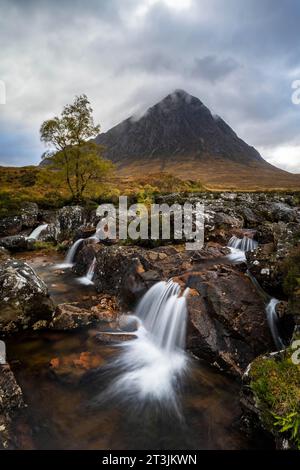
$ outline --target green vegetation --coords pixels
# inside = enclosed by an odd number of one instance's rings
[[[300,295],[300,245],[297,245],[286,260],[284,264],[284,271],[283,288],[286,295],[290,297],[294,296],[298,290]]]
[[[294,364],[291,359],[293,350],[289,347],[281,357],[271,357],[267,358],[261,357],[257,358],[253,363],[250,372],[250,377],[251,381],[250,386],[256,399],[257,405],[261,413],[261,417],[265,427],[275,435],[281,434],[289,439],[294,445],[300,449],[300,365]]]
[[[73,104],[64,107],[60,117],[55,117],[44,122],[40,128],[41,140],[46,144],[52,146],[55,150],[52,155],[45,154],[50,162],[56,178],[60,178],[64,181],[71,194],[72,198],[75,202],[81,202],[84,194],[91,182],[93,178],[104,179],[113,167],[112,163],[100,157],[100,147],[90,140],[97,136],[100,130],[100,126],[94,124],[92,113],[93,111],[86,95],[82,95],[75,98]]]

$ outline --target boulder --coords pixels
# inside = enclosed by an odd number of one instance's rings
[[[185,283],[191,290],[188,300],[189,323],[187,343],[189,348],[196,356],[204,358],[221,369],[240,376],[251,361],[259,354],[273,348],[273,343],[267,323],[264,303],[253,284],[247,276],[230,267],[217,266],[211,269],[201,272],[186,275],[183,279]]]
[[[83,207],[76,205],[78,206],[66,206],[60,209],[57,214],[58,239],[59,242],[69,239],[73,239],[74,234],[77,229],[81,226],[85,224],[86,212]]]
[[[54,309],[53,303],[49,297],[47,288],[45,284],[28,264],[22,261],[14,259],[11,259],[4,262],[0,265],[0,331],[4,334],[32,327],[37,322],[44,321],[39,324],[45,326],[52,317]]]
[[[101,322],[109,322],[116,321],[119,315],[118,307],[114,298],[104,295],[98,299],[98,303],[88,308],[89,307],[84,308],[78,303],[69,303],[61,304],[56,307],[55,313],[52,321],[50,325],[50,328],[58,330],[69,330],[83,328]]]
[[[0,220],[0,236],[9,236],[18,234],[22,229],[22,220],[21,216],[12,216],[10,217],[6,217]]]
[[[257,249],[251,252],[247,252],[246,256],[248,264],[248,268],[251,273],[257,280],[264,290],[275,296],[279,297],[283,295],[282,285],[285,269],[285,261],[290,255],[295,245],[295,234],[299,225],[280,223],[266,224],[258,230],[256,237],[260,240],[267,242],[259,245]]]
[[[15,236],[11,236],[5,237],[0,239],[0,246],[12,252],[19,252],[31,250],[34,248],[35,239],[28,239],[27,237],[19,235],[13,235]]]
[[[15,379],[13,372],[8,364],[0,365],[0,450],[9,449],[16,449],[16,437],[12,427],[12,421],[17,414],[19,410],[25,406],[21,389]]]
[[[27,202],[23,204],[21,208],[21,212],[22,228],[25,229],[29,228],[33,228],[38,225],[39,211],[38,205],[35,203],[31,202]]]

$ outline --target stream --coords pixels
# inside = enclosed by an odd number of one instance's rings
[[[20,449],[147,449],[264,449],[272,446],[262,434],[250,439],[240,428],[239,383],[219,372],[202,361],[196,360],[186,354],[187,366],[176,392],[176,410],[171,401],[171,397],[165,397],[163,401],[142,398],[133,390],[120,389],[120,393],[106,393],[122,377],[123,369],[124,343],[120,345],[104,344],[95,341],[95,332],[103,331],[104,325],[93,328],[69,332],[43,331],[22,333],[7,341],[8,360],[23,391],[25,400],[28,406],[14,423]],[[52,255],[27,253],[18,256],[30,264],[45,282],[55,303],[81,301],[95,294],[93,286],[79,284],[74,274],[69,270],[53,269],[53,266],[62,262],[62,256],[56,253]]]

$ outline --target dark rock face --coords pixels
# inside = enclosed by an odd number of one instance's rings
[[[261,243],[256,250],[247,253],[248,268],[251,273],[257,280],[264,289],[272,295],[277,296],[283,295],[282,288],[282,284],[284,272],[284,264],[291,252],[295,244],[294,238],[296,233],[300,233],[300,224],[279,222],[277,223],[269,223],[267,222],[258,229],[256,236],[259,240],[268,243]]]
[[[30,327],[38,328],[39,327],[45,327],[51,318],[54,310],[53,304],[49,297],[47,287],[28,264],[22,261],[12,259],[6,261],[0,265],[0,330],[2,334],[9,333]]]
[[[273,345],[265,314],[265,305],[248,277],[230,267],[222,267],[218,266],[200,273],[191,274],[186,280],[186,284],[193,290],[188,299],[189,323],[188,346],[195,355],[206,358],[210,363],[236,375],[241,375],[247,366],[258,354],[272,349]]]
[[[39,209],[37,204],[32,202],[28,202],[24,203],[21,209],[22,228],[26,229],[27,228],[33,228],[38,225],[39,213]]]
[[[97,143],[106,147],[105,155],[114,162],[120,162],[131,160],[161,158],[166,159],[181,156],[200,158],[215,157],[221,157],[241,163],[259,162],[268,166],[256,150],[248,145],[238,137],[230,127],[220,117],[213,117],[208,108],[197,98],[181,90],[177,90],[152,107],[139,119],[132,117],[127,119],[105,133],[99,135],[96,139]]]
[[[16,439],[11,428],[12,420],[19,410],[25,406],[21,390],[15,379],[14,375],[8,364],[0,365],[0,450],[7,449],[12,449],[16,448]]]
[[[19,215],[4,218],[0,220],[0,236],[9,236],[18,234],[22,230],[26,229],[33,228],[38,225],[39,210],[37,204],[28,202],[23,204]]]
[[[0,236],[9,236],[18,234],[22,229],[22,220],[21,216],[15,216],[13,217],[7,217],[0,220]]]
[[[33,249],[34,244],[36,240],[26,238],[25,236],[19,235],[15,235],[13,236],[5,237],[1,239],[0,240],[0,246],[12,252],[20,252],[29,250]]]

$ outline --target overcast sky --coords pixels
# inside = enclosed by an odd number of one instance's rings
[[[0,104],[0,165],[22,165],[38,163],[44,148],[39,140],[39,127],[44,120],[60,112],[64,104],[71,102],[76,94],[86,93],[93,105],[96,120],[104,131],[130,115],[141,112],[175,89],[180,88],[200,98],[212,112],[221,116],[248,143],[255,146],[268,161],[290,171],[300,173],[300,106],[292,103],[292,82],[300,77],[300,2],[296,0],[51,0],[0,0],[0,79],[6,84],[6,104]]]

